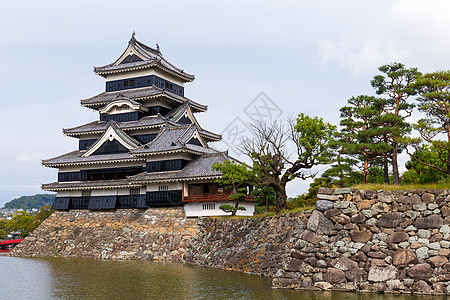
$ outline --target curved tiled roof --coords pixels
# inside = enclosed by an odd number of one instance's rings
[[[121,97],[124,97],[132,99],[135,101],[140,101],[142,100],[160,97],[181,104],[187,103],[190,105],[194,112],[205,112],[207,109],[207,105],[203,105],[185,97],[181,96],[175,94],[154,86],[148,87],[143,87],[132,89],[123,90],[111,92],[103,92],[93,97],[87,99],[83,99],[80,101],[81,105],[95,109],[97,109],[113,101],[117,100]]]
[[[145,161],[145,159],[135,157],[128,152],[126,153],[105,154],[99,155],[92,155],[85,157],[81,156],[87,152],[84,150],[75,150],[77,151],[70,152],[57,157],[45,160],[42,160],[42,165],[49,167],[57,167],[67,165],[77,165],[97,163],[108,163],[124,161]]]
[[[165,125],[177,125],[169,121],[164,117],[159,114],[156,115],[144,117],[136,121],[132,121],[116,123],[119,128],[125,131],[134,129],[138,129],[155,127],[159,127]],[[111,121],[95,121],[90,123],[75,127],[66,129],[63,129],[63,133],[69,136],[77,136],[85,134],[99,133],[103,133],[108,127]]]
[[[235,160],[225,152],[219,152],[215,151],[214,153],[205,154],[195,158],[188,163],[182,170],[162,172],[144,172],[140,174],[128,177],[131,182],[147,182],[170,181],[176,181],[182,179],[196,180],[218,178],[223,175],[218,171],[212,171],[212,164],[219,162],[223,163],[226,160]]]

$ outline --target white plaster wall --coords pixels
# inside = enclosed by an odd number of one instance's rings
[[[168,186],[168,190],[181,190],[182,188],[182,183],[180,182],[163,182],[159,183],[156,183],[147,185],[147,192],[159,191],[159,186]]]
[[[229,205],[233,205],[236,203],[229,201],[223,201],[225,202],[219,201],[221,202],[202,202],[188,203],[184,204],[184,210],[187,217],[211,216],[226,216],[232,213],[226,213],[219,209],[219,206],[227,204]],[[254,204],[252,203],[245,202],[239,204],[247,209],[244,211],[237,211],[236,216],[253,216],[254,212]],[[215,209],[203,209],[203,204],[215,204]]]
[[[56,196],[59,197],[80,197],[82,196],[82,192],[80,191],[58,191]]]

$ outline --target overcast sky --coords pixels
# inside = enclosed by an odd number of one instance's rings
[[[150,46],[160,45],[163,55],[176,66],[196,76],[195,82],[185,84],[185,96],[210,107],[207,113],[197,114],[198,121],[205,129],[221,133],[237,118],[245,123],[251,119],[244,111],[261,92],[265,93],[285,115],[295,115],[301,112],[319,116],[337,125],[339,121],[339,110],[351,96],[374,93],[369,82],[380,65],[397,61],[425,72],[450,69],[450,38],[448,32],[450,25],[450,2],[445,0],[351,1],[198,1],[91,1],[9,1],[2,3],[0,23],[0,84],[2,143],[0,155],[0,206],[17,196],[39,193],[41,184],[56,181],[57,170],[41,167],[41,161],[77,149],[77,140],[63,135],[62,128],[70,128],[98,119],[98,113],[80,106],[79,101],[105,91],[104,79],[93,74],[93,66],[101,66],[115,61],[125,49],[134,30],[138,40]],[[305,192],[309,185],[299,180],[291,183],[288,190],[290,197]],[[218,149],[225,149],[224,144],[214,144]]]

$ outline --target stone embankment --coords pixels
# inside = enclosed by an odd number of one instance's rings
[[[346,189],[321,189],[319,191],[319,200],[314,211],[259,219],[230,220],[208,219],[202,220],[199,229],[185,255],[186,262],[213,267],[272,276],[274,288],[293,288],[313,290],[327,290],[404,293],[450,294],[450,216],[450,194],[448,190],[362,191]]]
[[[145,259],[183,261],[193,264],[269,276],[273,277],[273,287],[302,289],[402,293],[450,294],[450,190],[361,191],[352,189],[328,189],[320,188],[315,210],[261,218],[233,219],[216,219],[212,218],[186,219],[182,208],[163,208],[142,210],[90,211],[84,210],[56,211],[27,238],[13,250],[12,254],[19,256],[86,257],[102,259]]]
[[[25,239],[22,243],[15,247],[11,254],[15,256],[56,257],[83,257],[101,259],[144,259],[181,261],[190,239],[197,229],[197,219],[187,219],[182,208],[157,208],[159,209],[137,210],[95,211],[82,210],[56,211]]]

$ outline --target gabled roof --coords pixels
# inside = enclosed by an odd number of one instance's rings
[[[181,79],[186,82],[190,82],[194,80],[195,76],[187,73],[183,70],[176,67],[169,62],[163,57],[158,45],[157,48],[152,48],[136,40],[133,34],[126,49],[123,53],[114,63],[99,67],[94,67],[94,72],[99,75],[105,77],[109,74],[124,72],[134,70],[149,68],[158,68],[168,73]]]
[[[159,114],[156,115],[147,116],[135,121],[122,122],[116,124],[120,129],[126,131],[131,130],[142,129],[155,128],[160,127],[164,125],[177,125],[169,121],[166,118]],[[96,134],[103,133],[108,127],[109,122],[103,121],[96,121],[83,125],[67,129],[63,129],[63,133],[68,136],[77,137],[86,134]]]
[[[158,134],[153,141],[150,142],[143,146],[131,151],[132,154],[137,156],[144,155],[153,155],[162,153],[183,152],[189,152],[198,154],[216,152],[215,150],[211,150],[202,139],[199,133],[198,127],[193,124],[188,125],[181,125],[168,127],[164,127]],[[193,138],[195,138],[203,145],[201,146],[187,143]]]
[[[82,156],[87,157],[95,153],[95,151],[99,149],[106,142],[115,140],[128,150],[136,149],[140,144],[139,142],[127,134],[118,127],[116,121],[108,121],[108,129],[104,133],[94,144],[90,146],[87,150]]]
[[[123,96],[121,98],[120,96],[116,98],[116,99],[109,103],[99,110],[100,113],[107,113],[115,106],[122,106],[127,105],[130,109],[138,111],[144,112],[148,111],[148,108],[144,107],[141,103],[138,102]]]
[[[169,101],[172,101],[179,104],[189,103],[193,110],[193,112],[205,112],[207,109],[207,105],[203,105],[185,97],[181,96],[175,94],[154,86],[144,87],[132,89],[123,90],[111,92],[104,92],[97,95],[93,97],[86,99],[82,99],[80,102],[83,106],[94,109],[98,109],[117,99],[119,97],[125,97],[131,99],[135,101],[140,101],[148,99],[154,99],[160,97]]]
[[[227,152],[219,152],[215,151],[208,154],[204,154],[191,160],[182,170],[162,172],[144,172],[127,178],[132,182],[137,182],[141,183],[185,180],[191,180],[214,179],[221,177],[221,173],[217,171],[212,171],[212,165],[217,162],[221,162],[222,163],[227,160],[234,160],[232,157],[228,156]]]
[[[190,105],[186,104],[179,107],[178,107],[167,114],[166,117],[172,121],[172,122],[176,123],[184,117],[188,118],[198,129],[198,133],[205,139],[209,141],[220,141],[222,138],[222,136],[203,129],[197,121],[195,117],[192,112]]]

